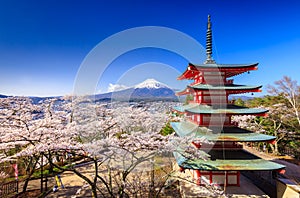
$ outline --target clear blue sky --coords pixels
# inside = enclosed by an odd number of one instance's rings
[[[259,70],[248,74],[244,74],[236,78],[235,83],[252,84],[261,84],[265,86],[287,75],[300,82],[300,0],[243,0],[215,0],[175,1],[167,0],[163,1],[155,0],[144,1],[140,0],[112,0],[98,1],[60,0],[27,1],[15,0],[1,0],[0,8],[0,94],[13,95],[47,96],[71,94],[78,69],[85,57],[99,42],[112,35],[126,29],[142,26],[163,26],[178,30],[194,38],[201,44],[205,45],[207,15],[211,14],[213,25],[213,57],[219,63],[248,63],[259,62]],[[157,62],[170,65],[180,72],[184,71],[187,65],[186,60],[173,53],[164,50],[154,49],[143,49],[133,51],[123,55],[112,63],[100,80],[98,89],[105,93],[110,83],[115,84],[121,82],[128,87],[143,79],[139,76],[136,80],[130,78],[127,83],[122,77],[128,71],[138,65],[149,62]],[[166,83],[173,87],[178,86],[170,80],[170,75],[166,75]],[[144,74],[143,78],[154,77]],[[162,77],[158,80],[163,81]]]

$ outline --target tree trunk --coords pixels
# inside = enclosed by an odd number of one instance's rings
[[[278,147],[278,141],[276,139],[274,146],[274,151],[277,156],[279,154]]]
[[[22,193],[26,192],[30,178],[30,176],[26,178],[24,183],[22,192],[24,192]]]
[[[38,162],[39,157],[34,156],[35,160],[35,162],[31,165],[33,166],[29,168],[31,168],[29,172],[27,173],[29,174],[26,173],[28,176],[25,180],[23,187],[23,191],[21,192],[26,192],[28,185],[30,179],[36,169],[36,166]]]
[[[92,187],[92,196],[93,198],[97,198],[97,190],[95,182],[91,187]]]

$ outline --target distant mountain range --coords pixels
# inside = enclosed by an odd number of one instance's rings
[[[33,102],[34,103],[38,103],[42,101],[44,101],[48,99],[55,98],[61,98],[59,96],[57,97],[35,97],[29,96]],[[2,95],[0,93],[0,98],[5,98],[10,97],[12,96]]]
[[[9,96],[3,95],[0,94],[0,98],[5,98]]]
[[[168,86],[162,83],[157,81],[154,79],[148,79],[143,82],[132,87],[118,91],[117,91],[106,93],[99,94],[95,95],[95,100],[98,101],[156,101],[160,100],[165,101],[175,101],[184,100],[184,97],[179,98],[175,94],[175,90],[172,89]],[[243,100],[248,100],[253,98],[254,97],[242,96],[237,96],[233,95],[228,97],[230,100],[235,99],[241,98]],[[53,97],[30,97],[34,102],[35,103],[51,98],[55,98]],[[1,95],[0,94],[0,98],[4,98],[9,96]]]

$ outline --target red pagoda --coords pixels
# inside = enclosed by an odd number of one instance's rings
[[[217,64],[212,57],[212,35],[210,17],[208,15],[208,20],[206,40],[206,48],[207,60],[202,64],[195,64],[189,63],[187,68],[182,75],[178,77],[178,80],[194,80],[185,90],[176,93],[178,95],[192,95],[194,100],[183,106],[174,107],[174,110],[184,115],[184,121],[170,123],[178,136],[185,136],[193,133],[197,137],[203,137],[215,144],[201,144],[193,143],[196,147],[204,151],[210,156],[209,160],[197,159],[187,159],[179,153],[174,153],[177,163],[181,169],[190,171],[200,186],[204,180],[212,184],[231,186],[240,186],[240,171],[279,171],[284,169],[284,166],[273,162],[262,159],[243,149],[242,143],[261,142],[271,143],[276,137],[258,133],[239,128],[232,122],[231,117],[235,115],[244,115],[265,116],[268,111],[264,109],[252,108],[237,106],[229,102],[228,97],[231,94],[237,94],[253,92],[260,92],[262,86],[242,85],[234,84],[232,77],[247,72],[257,69],[259,63],[249,64]]]

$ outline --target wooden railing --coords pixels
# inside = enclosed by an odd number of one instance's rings
[[[17,181],[13,181],[5,183],[0,185],[0,197],[7,197],[9,195],[16,193],[18,193],[18,181],[16,180]]]

